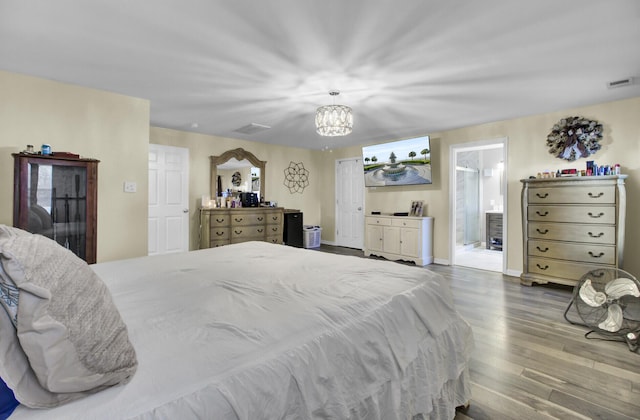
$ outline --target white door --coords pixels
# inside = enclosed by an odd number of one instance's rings
[[[149,144],[149,186],[148,255],[154,255],[186,251],[189,251],[189,217],[188,194],[189,162],[189,149],[183,148]]]
[[[364,178],[362,158],[353,158],[336,161],[336,245],[341,246],[359,249],[363,249],[364,241]]]

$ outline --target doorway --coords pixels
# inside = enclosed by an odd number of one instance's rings
[[[364,249],[364,183],[363,164],[361,158],[352,158],[348,159],[341,159],[336,161],[336,205],[335,209],[336,219],[336,224],[335,245],[340,246],[359,249]]]
[[[178,252],[185,252],[189,250],[189,198],[188,193],[189,171],[189,150],[185,148],[149,144],[149,193],[148,216],[148,255],[155,255]]]
[[[504,185],[506,177],[506,138],[453,145],[451,149],[450,179],[451,203],[451,243],[451,264],[492,271],[504,272],[506,268],[506,233],[504,229],[506,225],[506,189]]]

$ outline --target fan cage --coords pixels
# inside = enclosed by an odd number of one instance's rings
[[[566,320],[572,324],[585,326],[592,329],[587,335],[592,332],[609,337],[620,337],[628,343],[631,349],[635,350],[640,332],[640,298],[631,295],[623,296],[617,299],[613,299],[608,296],[605,302],[600,307],[593,307],[586,303],[580,295],[580,290],[585,281],[590,280],[592,286],[595,291],[605,293],[605,286],[614,279],[624,278],[632,280],[640,290],[640,284],[634,276],[624,270],[616,268],[604,268],[589,271],[582,276],[574,288],[572,298],[564,314]],[[623,319],[620,329],[614,332],[608,331],[598,327],[608,317],[608,307],[613,304],[619,305],[622,311]],[[569,310],[575,306],[575,311],[580,319],[579,321],[569,319]]]

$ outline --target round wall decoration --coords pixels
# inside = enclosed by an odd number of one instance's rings
[[[304,166],[302,162],[298,163],[290,162],[289,167],[284,170],[284,180],[283,184],[288,188],[291,194],[297,192],[302,194],[305,187],[309,186],[309,172]]]
[[[236,187],[238,187],[240,186],[242,181],[241,178],[241,173],[237,171],[233,173],[232,178],[232,185]]]
[[[599,122],[582,117],[575,116],[564,118],[554,125],[547,138],[547,145],[551,154],[561,159],[573,161],[579,158],[586,157],[601,149],[599,142],[602,138],[603,127]]]

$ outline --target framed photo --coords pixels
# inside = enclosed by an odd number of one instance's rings
[[[410,216],[418,217],[422,217],[423,215],[423,201],[412,201]]]

